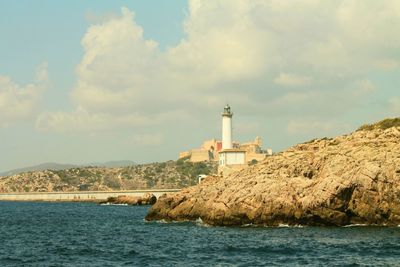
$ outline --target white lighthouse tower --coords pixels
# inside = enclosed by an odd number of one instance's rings
[[[222,149],[219,153],[219,165],[218,172],[224,175],[233,171],[243,168],[245,165],[246,151],[241,149],[235,148],[233,147],[232,136],[232,118],[233,114],[229,105],[226,105],[222,114]]]
[[[227,149],[231,149],[233,148],[232,141],[232,118],[233,114],[229,105],[227,104],[224,109],[224,111],[222,114],[222,148],[223,150]]]

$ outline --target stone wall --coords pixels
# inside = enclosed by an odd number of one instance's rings
[[[259,162],[263,160],[267,157],[267,154],[250,153],[246,153],[246,161],[249,162],[250,162],[255,159],[256,160]]]
[[[92,201],[107,200],[108,197],[115,197],[123,195],[127,196],[131,196],[140,197],[147,193],[154,194],[157,198],[166,193],[177,192],[181,189],[164,189],[162,190],[149,190],[111,191],[102,191],[62,192],[43,192],[21,193],[0,193],[0,201]]]
[[[196,162],[211,161],[212,159],[212,155],[210,152],[210,151],[203,149],[195,149],[193,150],[192,151],[190,161],[192,162]]]

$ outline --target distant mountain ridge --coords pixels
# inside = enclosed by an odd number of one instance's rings
[[[115,167],[124,167],[137,165],[137,163],[133,161],[129,160],[121,160],[117,161],[109,161],[102,163],[97,162],[84,165],[79,165],[82,166],[89,166],[106,167],[110,168]]]
[[[72,168],[81,167],[93,166],[113,168],[114,167],[122,167],[133,166],[137,164],[133,161],[127,160],[121,160],[119,161],[109,161],[102,163],[97,162],[86,164],[63,164],[52,162],[48,162],[40,164],[22,168],[15,169],[8,171],[0,173],[0,176],[8,176],[26,172],[36,171],[53,170],[64,170]]]

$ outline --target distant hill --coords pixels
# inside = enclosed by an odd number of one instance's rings
[[[64,170],[72,168],[81,167],[91,166],[104,167],[112,168],[119,167],[123,167],[132,166],[136,165],[136,163],[132,161],[128,160],[121,160],[119,161],[110,161],[102,163],[96,162],[97,163],[83,164],[78,165],[76,164],[63,164],[51,162],[49,162],[37,165],[21,168],[16,169],[1,173],[0,172],[0,176],[9,176],[21,173],[28,172],[40,171],[49,170]]]
[[[110,168],[121,167],[134,166],[137,164],[133,161],[127,160],[122,160],[118,161],[110,161],[102,163],[98,163],[98,162],[85,165],[79,165],[82,166],[91,166],[106,167]]]
[[[20,168],[1,173],[0,172],[0,176],[9,176],[25,172],[37,171],[50,170],[62,170],[76,167],[79,165],[67,164],[62,164],[50,162],[23,168]]]
[[[45,192],[92,191],[126,190],[160,188],[181,188],[197,184],[199,174],[217,174],[217,162],[197,163],[192,163],[182,159],[177,161],[170,161],[158,163],[152,163],[121,167],[105,167],[97,166],[81,167],[81,166],[58,170],[53,169],[58,165],[41,165],[47,170],[31,171],[5,176],[0,178],[0,193],[9,192]],[[116,162],[111,163],[116,165]]]

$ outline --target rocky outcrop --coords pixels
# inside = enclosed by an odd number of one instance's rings
[[[115,197],[110,197],[105,201],[100,202],[99,204],[117,204],[124,205],[122,204],[131,205],[152,205],[157,202],[157,198],[152,194],[148,193],[143,196],[133,197],[135,196],[127,196],[123,195]]]
[[[330,139],[324,138],[297,145],[284,152],[274,155],[259,163],[225,177],[209,176],[199,185],[182,190],[178,193],[165,195],[159,198],[146,217],[147,220],[195,220],[199,218],[204,222],[213,225],[242,225],[247,224],[277,226],[281,224],[298,225],[334,225],[363,224],[396,225],[400,224],[400,127],[386,129],[360,130],[352,134]]]

